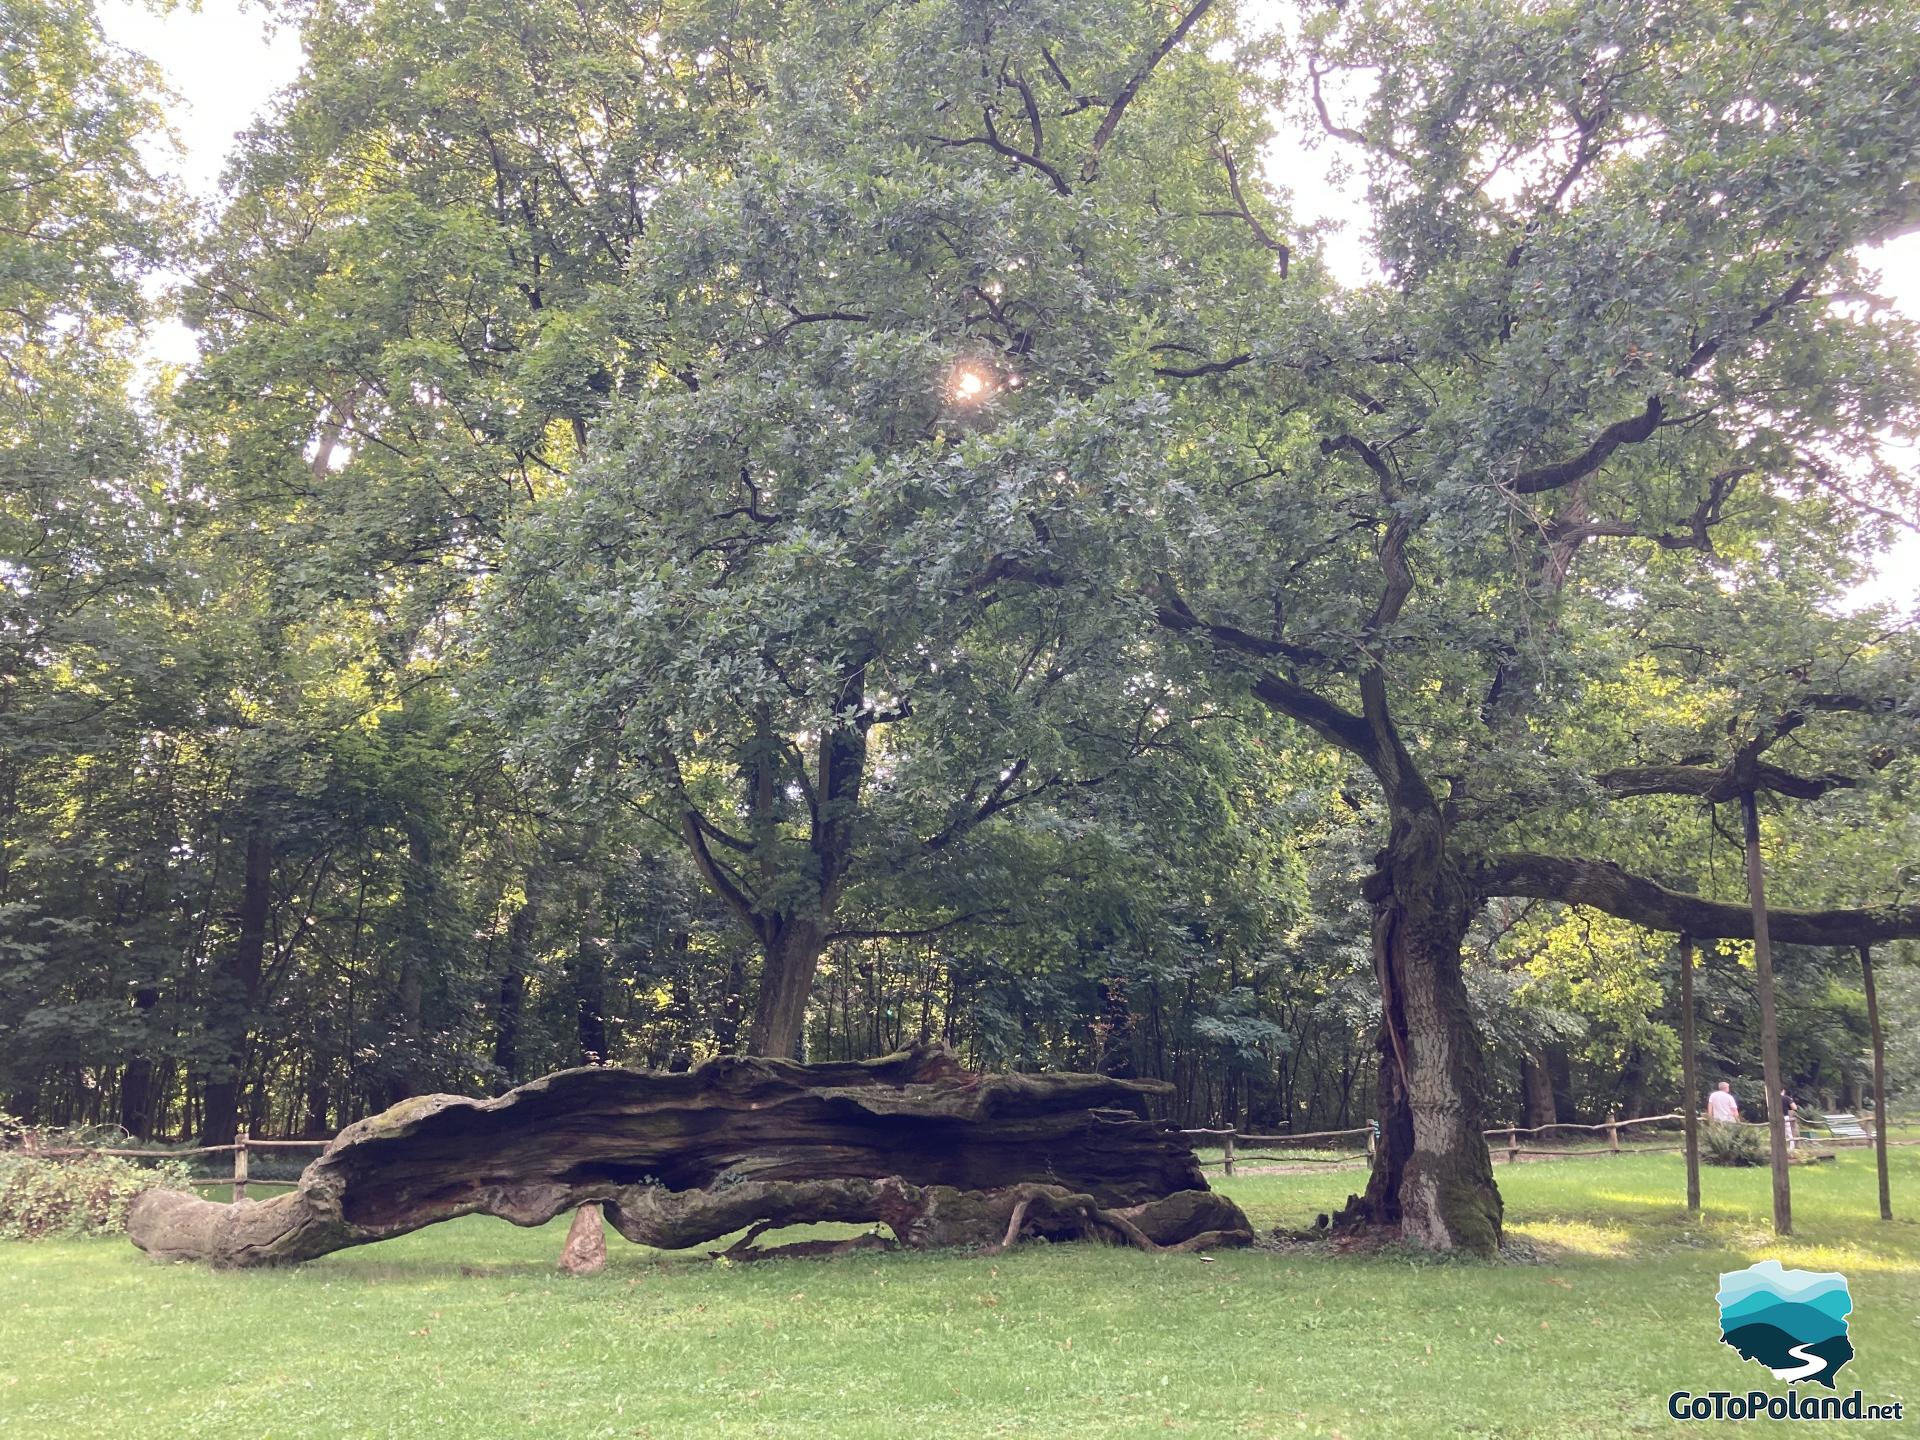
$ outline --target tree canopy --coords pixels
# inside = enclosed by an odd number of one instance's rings
[[[0,688],[0,1018],[26,1041],[0,1058],[9,1109],[224,1136],[239,1119],[318,1132],[424,1088],[493,1088],[575,1059],[672,1066],[732,1050],[853,1059],[943,1037],[971,1060],[1174,1078],[1183,1117],[1381,1128],[1375,1173],[1350,1210],[1438,1248],[1493,1248],[1501,1214],[1481,1127],[1649,1099],[1676,1068],[1667,935],[1721,941],[1708,980],[1738,988],[1751,924],[1722,810],[1760,796],[1797,1076],[1857,1095],[1863,1023],[1823,948],[1909,941],[1919,912],[1909,834],[1920,694],[1913,618],[1844,602],[1894,535],[1914,530],[1915,327],[1878,297],[1864,249],[1915,224],[1920,53],[1905,5],[1363,2],[1275,16],[1210,0],[1150,9],[1103,0],[903,8],[377,2],[290,4],[307,65],[236,150],[217,216],[190,232],[134,142],[156,119],[152,79],[79,8],[6,12],[46,41],[2,60],[23,187],[0,197],[7,353]],[[1333,155],[1363,184],[1377,281],[1344,287],[1280,181]],[[141,395],[132,350],[160,267],[177,274],[202,357]],[[1716,1063],[1735,1069],[1752,1017],[1734,1002],[1707,1027]]]

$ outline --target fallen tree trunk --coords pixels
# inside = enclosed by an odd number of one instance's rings
[[[1160,1083],[1079,1074],[977,1075],[962,1070],[944,1049],[931,1046],[865,1062],[807,1066],[779,1059],[724,1057],[678,1075],[600,1068],[561,1071],[486,1102],[446,1095],[417,1097],[349,1127],[305,1170],[297,1190],[264,1202],[223,1205],[175,1191],[151,1191],[134,1202],[129,1237],[148,1254],[235,1267],[293,1263],[476,1212],[532,1227],[582,1205],[599,1204],[616,1232],[637,1243],[678,1250],[740,1231],[823,1221],[885,1224],[902,1246],[1008,1245],[1021,1234],[1102,1238],[1159,1249],[1248,1243],[1252,1228],[1234,1203],[1210,1191],[1187,1142],[1168,1127],[1144,1118],[1143,1096],[1167,1089]]]

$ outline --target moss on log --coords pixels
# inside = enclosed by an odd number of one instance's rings
[[[532,1227],[583,1205],[599,1204],[612,1228],[636,1243],[678,1250],[740,1231],[823,1221],[885,1224],[902,1246],[1003,1245],[1023,1234],[1100,1238],[1157,1248],[1245,1244],[1252,1230],[1236,1205],[1210,1191],[1186,1140],[1144,1114],[1144,1098],[1166,1086],[1080,1074],[978,1075],[964,1071],[942,1047],[923,1047],[871,1061],[809,1066],[773,1059],[724,1057],[678,1075],[599,1067],[561,1071],[487,1101],[444,1095],[416,1097],[345,1129],[306,1170],[296,1190],[269,1200],[225,1205],[175,1191],[152,1191],[134,1203],[129,1237],[151,1255],[230,1267],[294,1263],[476,1212]]]

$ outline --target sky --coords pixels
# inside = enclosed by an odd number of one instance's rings
[[[103,0],[99,15],[110,39],[155,61],[175,95],[168,111],[178,153],[155,146],[154,158],[202,198],[212,198],[234,138],[297,74],[302,59],[298,38],[290,29],[270,30],[263,12],[238,0],[201,0],[197,8],[158,15],[137,0]],[[1336,147],[1268,151],[1268,176],[1292,191],[1294,219],[1308,225],[1321,218],[1342,222],[1357,240],[1362,213],[1355,188],[1333,184],[1325,173]],[[1892,603],[1920,615],[1920,534],[1909,534],[1880,560],[1876,577],[1853,592],[1849,605]],[[1917,232],[1868,254],[1882,274],[1881,290],[1906,315],[1920,318],[1920,236]],[[1370,278],[1364,244],[1327,245],[1326,258],[1337,277],[1350,284]],[[174,324],[155,337],[151,348],[156,361],[185,364],[196,354],[193,332]],[[1920,467],[1920,456],[1908,449],[1909,462]]]

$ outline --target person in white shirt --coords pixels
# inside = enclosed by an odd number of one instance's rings
[[[1722,1123],[1737,1123],[1740,1118],[1738,1103],[1731,1093],[1730,1082],[1721,1082],[1716,1090],[1709,1095],[1706,1108],[1708,1121]]]

